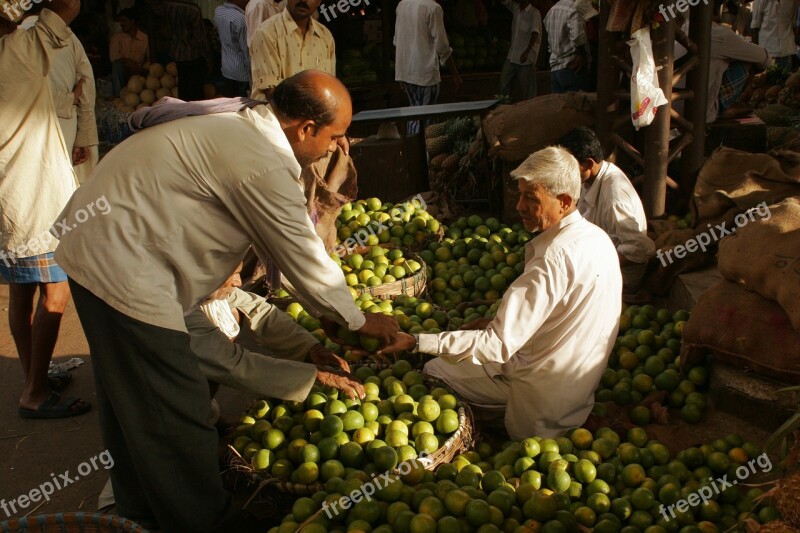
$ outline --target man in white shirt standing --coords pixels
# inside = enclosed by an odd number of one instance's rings
[[[506,96],[510,94],[511,85],[514,80],[518,80],[522,87],[523,100],[537,96],[536,77],[536,62],[538,55],[542,29],[542,22],[540,12],[532,6],[529,0],[504,0],[503,4],[512,12],[512,34],[511,45],[501,73],[500,90],[500,95]]]
[[[794,24],[797,16],[797,10],[798,4],[797,0],[754,0],[751,27],[757,32],[755,41],[767,50],[781,68],[792,69],[792,59],[797,53]]]
[[[574,0],[560,0],[548,12],[544,19],[544,25],[547,30],[550,50],[551,90],[553,94],[587,90],[589,83],[588,73],[589,69],[589,60],[586,45],[587,41],[584,18],[576,7]]]
[[[276,15],[282,11],[286,5],[286,0],[276,2],[273,0],[250,0],[245,9],[245,14],[247,38],[247,44],[249,48],[252,43],[253,37],[261,23]]]
[[[528,232],[542,232],[526,245],[525,270],[506,291],[495,318],[487,323],[482,319],[466,325],[470,330],[416,335],[400,334],[395,342],[382,352],[413,349],[439,357],[425,366],[426,372],[445,381],[468,402],[486,407],[505,408],[505,425],[510,437],[516,440],[532,436],[555,437],[585,422],[594,404],[594,391],[605,369],[616,339],[621,309],[622,280],[613,244],[602,230],[582,218],[576,207],[581,188],[578,162],[565,149],[550,146],[531,155],[511,174],[518,184],[520,198],[516,207]]]
[[[454,61],[444,25],[442,8],[433,0],[401,0],[396,9],[396,24],[393,42],[396,48],[395,69],[395,79],[401,83],[411,106],[429,105],[438,103],[441,78],[439,70],[440,65],[446,65],[453,77],[456,91],[460,88],[462,81]],[[420,133],[420,121],[408,122],[408,134]]]
[[[244,531],[233,515],[232,497],[224,490],[218,468],[217,433],[209,423],[210,409],[208,384],[191,346],[184,318],[233,273],[252,243],[262,261],[270,256],[293,285],[300,300],[341,325],[365,335],[391,341],[399,327],[391,317],[358,311],[339,267],[331,261],[307,214],[300,171],[332,150],[351,122],[352,106],[347,89],[331,75],[310,69],[286,80],[276,88],[270,104],[204,116],[187,116],[150,127],[129,137],[101,161],[91,179],[78,189],[58,219],[82,221],[61,235],[56,258],[70,277],[73,298],[90,347],[103,440],[115,462],[111,477],[119,514],[154,530],[205,532]],[[104,216],[86,218],[85,207],[102,194],[110,208]]]
[[[580,127],[570,131],[558,143],[566,149],[579,161],[582,187],[578,210],[586,220],[596,225],[606,232],[616,247],[622,273],[624,293],[632,295],[638,291],[647,268],[647,264],[655,251],[655,244],[647,235],[647,220],[641,199],[624,172],[611,162],[604,161],[604,154],[598,138],[590,128]]]

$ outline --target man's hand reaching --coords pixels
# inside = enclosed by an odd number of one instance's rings
[[[358,331],[358,333],[366,336],[375,338],[379,340],[384,344],[390,344],[396,336],[400,330],[399,325],[394,318],[380,313],[365,313],[366,322]]]
[[[316,345],[309,352],[309,358],[312,364],[318,367],[332,367],[337,368],[349,374],[350,370],[349,364],[343,359],[321,345]]]
[[[357,379],[350,375],[326,370],[318,369],[316,380],[322,385],[334,388],[343,392],[351,399],[359,398],[363,399],[366,395],[363,385]]]
[[[395,337],[393,341],[377,352],[379,356],[388,353],[392,353],[412,350],[416,344],[416,339],[411,335],[400,331]]]

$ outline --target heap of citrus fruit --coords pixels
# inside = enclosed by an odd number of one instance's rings
[[[344,205],[336,221],[337,243],[347,248],[366,245],[370,246],[386,243],[402,246],[409,246],[419,244],[440,231],[441,224],[424,209],[424,205],[416,198],[401,204],[383,203],[379,198],[369,198]]]
[[[680,415],[686,422],[695,423],[701,419],[707,402],[703,392],[708,381],[708,368],[705,363],[688,368],[682,368],[680,358],[682,331],[689,316],[688,312],[680,310],[674,313],[666,309],[657,309],[651,305],[626,307],[622,313],[618,339],[596,394],[597,402],[613,401],[619,405],[636,404],[652,392],[661,391],[668,393],[666,405],[680,410]],[[650,423],[650,410],[642,406],[636,406],[631,413],[632,421],[640,426]]]
[[[377,245],[372,247],[365,254],[353,253],[342,258],[335,254],[331,254],[331,258],[342,268],[347,285],[356,289],[362,289],[396,281],[413,275],[421,269],[422,265],[414,259],[406,259],[402,250],[397,248],[389,249]]]
[[[242,417],[234,433],[233,448],[258,471],[267,471],[274,476],[305,484],[346,478],[357,469],[369,474],[385,472],[404,462],[417,458],[422,452],[433,453],[459,428],[456,396],[442,388],[427,389],[421,374],[412,370],[409,362],[401,360],[377,373],[369,365],[358,368],[354,374],[363,381],[367,395],[363,401],[340,398],[337,390],[315,386],[304,402],[284,402],[260,400]]]
[[[532,438],[508,443],[497,454],[485,443],[439,467],[436,472],[418,471],[385,480],[375,495],[342,508],[340,499],[355,492],[365,494],[364,483],[375,483],[369,476],[353,470],[343,478],[330,479],[322,490],[310,498],[299,498],[281,525],[270,531],[280,533],[297,530],[299,524],[309,520],[302,530],[307,533],[357,531],[379,533],[427,533],[452,532],[509,533],[593,531],[597,533],[703,533],[728,531],[748,518],[764,524],[780,517],[776,509],[763,501],[755,502],[763,491],[734,484],[719,491],[712,489],[714,480],[726,475],[729,481],[738,480],[735,471],[761,453],[757,446],[734,434],[706,445],[686,449],[673,458],[664,444],[650,438],[642,428],[631,429],[624,440],[610,428],[601,428],[594,434],[584,429],[575,429],[566,437],[555,439]],[[695,496],[701,491],[709,496],[705,501]]]
[[[428,289],[430,299],[436,304],[448,310],[452,309],[463,302],[479,300],[497,300],[514,279],[522,273],[524,268],[524,245],[532,236],[517,224],[509,228],[493,218],[483,219],[475,214],[467,218],[462,217],[448,228],[442,241],[430,243],[419,255],[432,269]]]

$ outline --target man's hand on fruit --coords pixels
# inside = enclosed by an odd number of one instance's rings
[[[412,350],[416,345],[416,340],[412,335],[402,332],[400,332],[395,336],[393,340],[376,353],[380,355],[387,353],[392,353]]]
[[[400,330],[399,325],[394,318],[380,313],[366,313],[365,316],[366,321],[362,327],[358,330],[359,334],[374,338],[379,340],[384,344],[389,344],[396,336]]]
[[[318,367],[332,367],[340,369],[345,372],[349,373],[350,369],[349,364],[343,359],[321,345],[315,345],[309,352],[309,358],[312,364],[316,365]]]
[[[481,330],[486,329],[491,322],[492,318],[481,317],[471,321],[463,325],[458,329],[462,330]]]
[[[363,385],[357,379],[350,375],[322,369],[318,369],[316,381],[323,385],[334,388],[343,392],[351,399],[357,398],[363,399],[366,395]]]

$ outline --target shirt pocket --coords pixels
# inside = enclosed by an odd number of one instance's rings
[[[518,30],[519,32],[528,33],[532,32],[532,22],[528,17],[523,17],[519,19]]]

